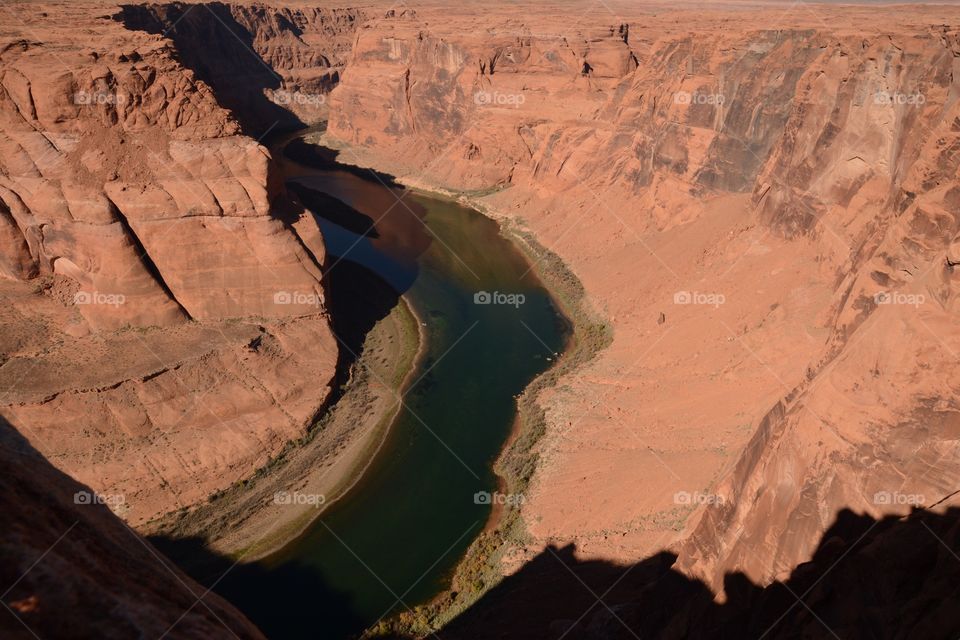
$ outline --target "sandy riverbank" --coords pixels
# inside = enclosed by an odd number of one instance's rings
[[[400,408],[403,389],[409,384],[426,348],[421,320],[402,296],[399,303],[367,335],[362,352],[354,364],[342,396],[303,439],[290,442],[284,451],[246,480],[213,497],[202,507],[154,523],[148,533],[173,539],[202,538],[211,552],[246,562],[257,560],[281,548],[303,533],[316,518],[347,493],[361,477],[380,449]]]

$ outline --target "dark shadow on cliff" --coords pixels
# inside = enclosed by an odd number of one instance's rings
[[[255,51],[253,34],[233,17],[229,5],[219,2],[188,4],[176,2],[167,4],[121,4],[121,11],[113,17],[128,29],[142,31],[172,39],[176,49],[176,54],[184,66],[193,71],[197,78],[210,86],[220,104],[233,112],[245,134],[256,137],[270,130],[293,130],[303,127],[304,123],[294,114],[269,100],[264,93],[265,89],[279,90],[282,85],[281,76]],[[293,36],[300,36],[300,30],[294,25],[285,21],[283,25]]]
[[[547,549],[497,586],[438,633],[444,640],[482,638],[598,638],[736,638],[957,638],[960,626],[960,508],[951,508],[941,515],[918,509],[906,518],[888,517],[878,520],[846,510],[840,512],[833,526],[825,533],[811,561],[797,566],[786,581],[759,587],[741,573],[728,574],[724,581],[727,600],[723,604],[714,602],[713,593],[704,583],[689,578],[673,568],[677,556],[663,551],[632,566],[576,559],[573,546]]]
[[[4,417],[0,416],[0,599],[0,637],[14,639],[106,638],[111,639],[173,637],[262,639],[260,632],[232,606],[192,581],[138,534],[128,527],[103,503],[124,504],[123,496],[101,496],[51,465]]]
[[[399,302],[400,294],[370,270],[349,260],[339,260],[333,255],[326,273],[327,303],[334,332],[341,344],[338,360],[336,388],[340,389],[349,377],[350,369],[363,350],[366,336],[376,323],[386,317]]]

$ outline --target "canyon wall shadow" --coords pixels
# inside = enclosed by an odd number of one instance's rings
[[[256,137],[270,130],[294,130],[306,126],[295,114],[269,100],[264,93],[265,89],[281,89],[282,77],[254,50],[254,35],[233,17],[229,5],[219,2],[188,4],[175,2],[167,4],[125,4],[113,18],[131,30],[137,30],[169,38],[173,41],[177,57],[185,67],[193,71],[196,77],[210,86],[220,104],[231,111],[240,124],[244,133]],[[300,36],[300,29],[285,19],[281,24],[294,36]]]
[[[244,617],[215,593],[206,593],[139,536],[107,507],[104,500],[115,501],[117,496],[98,497],[94,491],[53,466],[5,417],[0,416],[0,537],[0,637],[24,640],[93,637],[117,640],[138,637],[213,637],[259,639],[262,634]]]
[[[341,394],[343,386],[349,378],[351,368],[363,351],[367,334],[380,321],[386,317],[399,302],[400,294],[372,271],[349,260],[339,260],[332,255],[329,268],[325,270],[327,301],[332,328],[340,343],[334,389],[336,394]]]
[[[822,539],[812,559],[794,568],[787,579],[765,587],[753,583],[742,573],[727,574],[724,583],[727,601],[718,604],[708,586],[673,569],[677,556],[664,550],[632,565],[577,559],[573,544],[562,548],[551,546],[508,577],[438,633],[443,639],[548,639],[727,638],[740,640],[747,638],[957,638],[960,630],[960,508],[953,507],[940,514],[918,509],[905,517],[888,516],[879,520],[844,509]]]
[[[321,212],[323,218],[359,236],[370,238],[379,238],[380,234],[376,228],[374,220],[370,216],[360,212],[342,201],[322,191],[316,190],[292,180],[286,183],[287,189],[295,195],[308,211]]]
[[[284,143],[283,136],[275,136],[273,145],[276,161],[273,168],[283,180],[296,216],[305,211],[314,215],[322,230],[328,254],[323,265],[324,283],[332,327],[341,344],[337,382],[346,382],[350,368],[362,352],[367,334],[399,304],[401,296],[415,283],[420,270],[418,259],[432,245],[433,239],[422,219],[426,212],[418,203],[406,200],[406,189],[390,175],[338,162],[338,151],[305,142],[300,136]],[[357,177],[369,186],[368,190],[353,206],[331,194],[298,181],[313,175],[333,175],[337,172],[346,173]],[[405,231],[396,238],[391,235],[398,230],[398,220]],[[279,217],[289,224],[293,221],[281,213]],[[401,256],[390,249],[402,246]],[[323,130],[323,125],[312,127],[310,131]],[[385,195],[394,190],[402,190],[401,194]],[[386,227],[386,233],[381,233],[380,226]]]

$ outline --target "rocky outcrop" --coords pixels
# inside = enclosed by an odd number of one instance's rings
[[[0,630],[5,638],[45,638],[98,637],[103,638],[160,637],[261,639],[263,635],[228,603],[184,574],[114,515],[104,502],[112,502],[115,496],[96,493],[62,473],[37,453],[7,422],[0,417],[0,458],[5,472],[0,477],[0,505],[5,515],[0,527],[0,578],[6,586],[0,611]],[[27,509],[30,517],[15,517]]]
[[[595,305],[613,323],[614,341],[601,357],[541,397],[550,424],[539,448],[539,467],[523,512],[538,549],[548,541],[576,543],[580,554],[626,561],[677,543],[679,566],[721,590],[724,572],[738,570],[764,585],[806,560],[838,511],[848,507],[877,516],[902,513],[915,501],[944,508],[957,488],[957,388],[952,372],[960,338],[955,326],[958,246],[956,61],[955,9],[924,7],[904,26],[893,11],[859,8],[763,9],[734,29],[725,10],[648,12],[620,7],[618,19],[598,10],[583,20],[541,9],[520,21],[465,11],[456,21],[427,10],[375,19],[362,27],[340,86],[331,94],[330,140],[345,147],[341,158],[387,170],[414,184],[468,192],[480,206],[527,228],[573,267]]]
[[[294,127],[326,118],[326,95],[337,83],[352,45],[354,32],[365,16],[363,9],[267,6],[259,4],[209,2],[200,4],[173,3],[127,4],[115,17],[128,28],[164,36],[172,39],[179,59],[214,89],[220,102],[236,114],[248,133],[260,135],[276,127]]]
[[[781,576],[812,553],[815,535],[827,528],[841,504],[859,512],[907,514],[915,506],[943,508],[958,490],[958,385],[953,377],[960,338],[955,329],[960,282],[949,264],[960,239],[960,211],[954,198],[960,161],[954,157],[960,120],[954,72],[959,51],[957,33],[942,28],[920,37],[842,43],[850,53],[842,63],[843,73],[829,74],[843,51],[818,62],[806,75],[812,79],[791,113],[783,137],[759,179],[752,199],[759,215],[772,230],[791,238],[819,231],[843,238],[849,247],[836,274],[835,297],[824,318],[832,333],[826,347],[809,366],[808,375],[764,420],[719,490],[730,499],[707,510],[681,555],[682,564],[718,581],[723,572],[739,568],[764,581]],[[833,99],[812,99],[812,93]]]
[[[182,65],[173,41],[127,28],[109,16],[79,5],[54,15],[29,11],[23,29],[0,43],[0,229],[4,334],[0,367],[3,414],[60,469],[97,490],[126,496],[117,512],[134,525],[195,504],[251,474],[292,440],[302,436],[326,402],[338,355],[324,305],[324,248],[315,219],[296,205],[272,175],[269,151],[242,133],[233,113],[223,108],[210,85]],[[94,45],[82,29],[98,33]]]

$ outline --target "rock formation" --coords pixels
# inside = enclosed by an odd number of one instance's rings
[[[670,546],[677,567],[717,593],[734,570],[761,587],[789,579],[844,508],[885,521],[919,505],[941,512],[955,503],[958,473],[957,298],[960,252],[959,10],[950,6],[878,7],[761,4],[689,9],[623,2],[554,6],[532,3],[519,12],[480,7],[313,8],[302,2],[278,7],[256,4],[4,5],[0,13],[16,15],[0,32],[0,264],[3,324],[0,411],[54,466],[99,492],[126,496],[117,512],[134,526],[186,507],[247,476],[308,426],[325,402],[337,352],[323,306],[324,243],[314,222],[272,177],[270,154],[254,136],[329,116],[328,139],[343,148],[340,159],[390,172],[407,183],[465,193],[479,207],[524,229],[568,263],[614,334],[612,346],[539,398],[548,422],[522,514],[532,541],[508,557],[504,569],[516,571],[550,544],[575,544],[580,557],[628,563]]]
[[[170,40],[127,28],[109,15],[98,17],[92,7],[75,7],[55,16],[25,11],[26,24],[2,44],[0,74],[0,217],[3,221],[4,333],[2,379],[4,415],[57,467],[100,492],[125,494],[121,515],[135,525],[196,503],[242,479],[304,433],[326,400],[338,353],[324,309],[321,269],[326,255],[315,220],[297,208],[271,174],[269,151],[241,133],[235,117],[221,106],[211,88],[183,66]]]
[[[0,507],[5,515],[0,528],[0,578],[5,586],[0,619],[0,631],[4,638],[66,638],[89,637],[108,638],[155,637],[263,639],[261,633],[227,602],[189,578],[116,517],[107,507],[117,496],[99,494],[63,474],[36,452],[6,421],[0,418],[0,458],[5,472],[0,476]]]
[[[391,171],[409,183],[471,192],[478,205],[521,224],[570,264],[615,332],[612,347],[542,398],[550,424],[539,449],[539,468],[523,511],[537,551],[546,541],[574,542],[583,556],[633,560],[673,542],[679,546],[679,565],[720,590],[725,571],[741,570],[758,583],[768,582],[809,558],[820,536],[843,507],[878,515],[906,512],[912,499],[933,506],[956,492],[957,459],[957,276],[948,261],[959,253],[956,138],[960,128],[955,71],[959,53],[954,8],[919,7],[904,24],[895,9],[764,7],[748,17],[735,7],[705,13],[614,5],[581,11],[535,10],[521,20],[463,9],[454,22],[424,8],[414,17],[389,16],[364,24],[330,106],[330,137],[349,145],[341,156]]]
[[[290,7],[255,4],[213,2],[198,4],[175,2],[124,5],[116,16],[126,27],[168,37],[185,65],[196,73],[198,78],[213,87],[221,104],[231,109],[244,125],[247,132],[261,134],[277,125],[288,126],[314,122],[326,117],[326,94],[336,85],[351,47],[355,30],[365,16],[364,10],[348,8]]]

